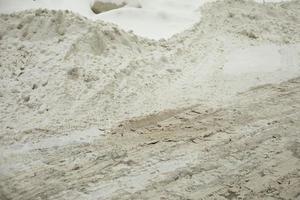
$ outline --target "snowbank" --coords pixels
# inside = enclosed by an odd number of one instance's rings
[[[119,29],[115,26],[100,21],[96,22],[65,11],[36,10],[0,16],[1,33],[0,48],[1,65],[0,70],[0,107],[3,113],[1,120],[1,127],[13,127],[17,129],[28,129],[36,127],[54,129],[67,129],[88,128],[92,125],[99,127],[109,127],[123,120],[163,110],[196,104],[200,102],[211,103],[224,101],[236,93],[261,84],[276,82],[291,78],[299,75],[299,54],[292,52],[299,52],[300,30],[299,23],[299,1],[284,4],[284,6],[272,5],[265,6],[260,4],[232,0],[228,2],[217,2],[206,6],[202,13],[203,21],[192,28],[165,41],[150,41]]]
[[[103,0],[99,1],[106,3],[105,6],[97,9],[94,8],[94,12],[90,9],[94,2],[99,2],[98,0],[34,0],[0,0],[0,13],[9,13],[17,11],[21,11],[27,9],[33,9],[42,8],[59,10],[60,9],[65,10],[67,9],[84,16],[90,19],[97,20],[99,19],[116,24],[123,29],[127,31],[131,30],[137,35],[153,39],[169,38],[175,34],[183,31],[189,28],[194,24],[199,21],[201,16],[198,8],[205,3],[216,1],[214,0],[150,0]],[[264,2],[278,2],[281,0],[267,0]],[[255,0],[258,2],[263,2],[263,0]],[[100,13],[98,15],[93,12]]]
[[[156,39],[167,38],[188,28],[198,21],[200,17],[200,13],[195,10],[203,3],[203,1],[193,0],[194,1],[174,0],[151,0],[153,1],[143,0],[138,1],[130,0],[115,1],[109,0],[101,0],[106,4],[102,4],[101,8],[95,9],[94,10],[98,15],[93,12],[90,7],[93,5],[94,1],[75,0],[38,0],[34,1],[30,0],[22,0],[21,2],[18,0],[0,0],[0,13],[7,13],[29,9],[43,8],[59,10],[60,9],[64,10],[67,9],[80,14],[88,18],[95,20],[99,19],[116,24],[126,31],[132,30],[134,33],[147,38]],[[116,10],[112,10],[113,7]]]

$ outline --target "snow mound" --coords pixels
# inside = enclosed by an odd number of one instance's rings
[[[0,0],[0,13],[10,13],[30,9],[39,9],[37,8],[60,10],[69,10],[93,20],[102,20],[113,23],[126,31],[131,31],[140,36],[152,39],[167,39],[193,26],[193,25],[201,20],[201,13],[199,8],[208,3],[217,1],[215,0],[150,0],[71,0],[21,0]],[[254,1],[262,3],[269,2],[276,2],[287,1],[285,0],[256,0]]]
[[[94,127],[108,128],[123,120],[167,109],[171,109],[203,102],[207,104],[225,100],[237,92],[243,91],[250,87],[271,82],[281,81],[299,75],[299,62],[283,61],[300,59],[298,53],[291,55],[291,51],[298,52],[300,38],[299,15],[300,1],[295,1],[287,3],[264,5],[248,1],[232,1],[220,1],[204,6],[202,12],[203,20],[192,28],[167,40],[155,41],[144,39],[122,30],[112,24],[87,19],[68,11],[40,10],[0,15],[0,65],[0,108],[3,114],[1,120],[2,133],[9,130],[4,127],[22,130],[37,128],[64,130]],[[249,71],[242,69],[239,64],[240,60],[232,60],[238,51],[238,56],[251,61],[254,56],[256,61],[263,58],[251,53],[257,49],[249,51],[240,51],[240,49],[258,46],[264,53],[264,48],[269,44],[281,45],[285,53],[274,54],[279,56],[275,67],[265,66],[265,62],[251,66],[269,69]],[[244,70],[246,73],[228,73],[229,67],[227,63],[237,63],[233,70]]]
[[[200,20],[200,12],[196,10],[205,2],[213,1],[215,0],[191,0],[189,1],[181,0],[102,0],[38,0],[34,1],[30,0],[22,0],[21,2],[18,0],[0,0],[0,13],[10,13],[18,11],[22,11],[28,9],[36,9],[40,8],[44,9],[65,10],[69,10],[93,20],[102,20],[116,24],[121,28],[127,31],[132,30],[134,33],[147,38],[156,39],[168,38],[175,34],[185,30]]]

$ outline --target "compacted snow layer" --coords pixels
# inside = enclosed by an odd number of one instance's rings
[[[203,199],[243,199],[247,200],[258,199],[299,199],[300,179],[299,175],[300,157],[300,143],[299,139],[300,119],[299,105],[300,101],[300,78],[277,85],[267,85],[259,87],[233,98],[230,105],[223,105],[219,107],[212,107],[201,105],[192,108],[168,111],[128,121],[120,126],[110,134],[104,135],[98,130],[87,130],[79,132],[60,134],[51,133],[46,129],[26,131],[21,134],[7,134],[1,138],[0,177],[0,198],[18,200],[45,199],[71,200],[118,199],[126,200],[139,199],[190,199],[194,200]],[[92,140],[86,139],[92,135]],[[43,135],[38,134],[43,131]]]

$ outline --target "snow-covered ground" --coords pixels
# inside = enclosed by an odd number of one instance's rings
[[[277,4],[262,4],[253,2],[232,0],[218,1],[201,7],[204,1],[150,0],[132,1],[124,7],[96,15],[90,10],[90,1],[76,0],[65,1],[53,0],[0,0],[0,10],[5,13],[20,12],[0,15],[0,152],[0,199],[24,200],[41,199],[194,199],[264,199],[268,198],[295,199],[299,198],[299,139],[300,115],[299,110],[300,78],[300,1]],[[39,10],[21,11],[40,7],[56,10]],[[76,14],[58,9],[69,9],[82,15]],[[167,40],[150,40],[146,37],[155,39],[168,38]],[[123,30],[133,30],[137,35]],[[114,21],[117,26],[106,21]]]

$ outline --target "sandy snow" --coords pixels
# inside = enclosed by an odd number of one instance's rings
[[[38,7],[36,3],[55,10],[32,10],[0,15],[0,136],[0,199],[200,199],[220,199],[224,198],[263,199],[268,198],[297,199],[299,195],[299,92],[300,60],[300,2],[296,1],[274,4],[230,0],[205,4],[183,1],[155,4],[156,0],[141,3],[150,10],[141,14],[139,9],[133,6],[127,6],[98,16],[107,17],[107,22],[83,17],[89,15],[90,9],[73,2],[71,9],[67,1],[47,5],[47,1],[28,2],[25,7],[20,5],[20,10]],[[135,34],[142,27],[147,27],[146,32],[150,38],[171,37],[164,40],[151,40],[126,31],[108,21],[114,19],[124,22],[126,30],[131,29],[129,21],[137,20]],[[7,2],[0,0],[2,12],[18,11],[16,1]],[[68,11],[57,11],[63,7],[80,12],[83,16]],[[124,11],[125,18],[116,18],[116,14]],[[172,21],[176,22],[173,29],[166,28]],[[147,17],[143,26],[137,25]],[[162,13],[153,18],[160,8]],[[162,24],[164,16],[167,26]]]

